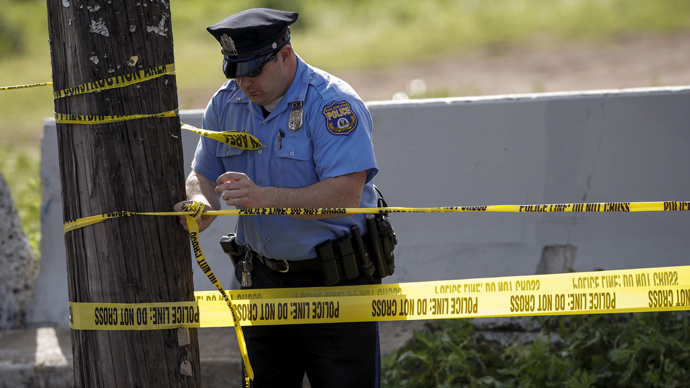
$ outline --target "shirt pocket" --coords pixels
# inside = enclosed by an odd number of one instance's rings
[[[216,150],[216,157],[222,158],[225,157],[236,156],[242,154],[245,150],[238,148],[222,143],[219,142],[218,146]]]
[[[277,161],[276,166],[279,172],[275,178],[279,180],[279,185],[283,187],[302,187],[317,182],[317,176],[313,160],[313,147],[311,141],[306,139],[297,139],[283,138],[280,146],[276,151]]]
[[[310,140],[295,139],[283,138],[280,147],[276,153],[279,158],[283,158],[292,159],[298,161],[308,161],[312,160],[313,150]]]

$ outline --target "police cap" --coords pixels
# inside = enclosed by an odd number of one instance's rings
[[[228,78],[238,78],[250,73],[260,67],[265,61],[269,57],[289,41],[289,26],[297,20],[298,13],[264,8],[253,8],[232,15],[206,29],[221,43],[224,60],[223,70]]]

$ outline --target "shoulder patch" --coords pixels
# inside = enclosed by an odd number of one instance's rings
[[[324,108],[323,113],[326,119],[326,123],[329,131],[336,135],[346,135],[353,131],[357,127],[358,121],[356,114],[353,111],[350,104],[344,100],[340,102],[334,102]]]

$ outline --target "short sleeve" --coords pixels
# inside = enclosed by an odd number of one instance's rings
[[[321,180],[366,170],[368,183],[378,172],[372,141],[372,121],[370,113],[362,101],[354,99],[333,100],[328,101],[317,107],[313,113],[314,126],[312,137],[314,145],[314,159],[317,174]]]

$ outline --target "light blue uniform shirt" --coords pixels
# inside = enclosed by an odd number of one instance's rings
[[[326,179],[360,171],[368,171],[360,207],[377,207],[376,195],[372,180],[378,171],[372,144],[372,121],[369,111],[354,90],[345,82],[304,62],[298,57],[298,66],[294,80],[283,98],[267,118],[263,117],[261,107],[251,102],[233,80],[226,82],[210,100],[203,117],[203,127],[208,130],[221,131],[245,131],[257,137],[264,147],[254,151],[238,149],[202,136],[197,147],[192,166],[195,171],[214,182],[222,174],[228,171],[244,172],[256,185],[295,188],[307,186]],[[363,214],[314,220],[307,220],[278,215],[247,215],[239,217],[237,227],[237,241],[269,259],[303,260],[316,257],[314,246],[347,234],[351,225],[357,224],[364,235],[366,229]],[[294,131],[289,128],[290,114],[302,108],[302,126]],[[300,102],[304,105],[298,108]]]

